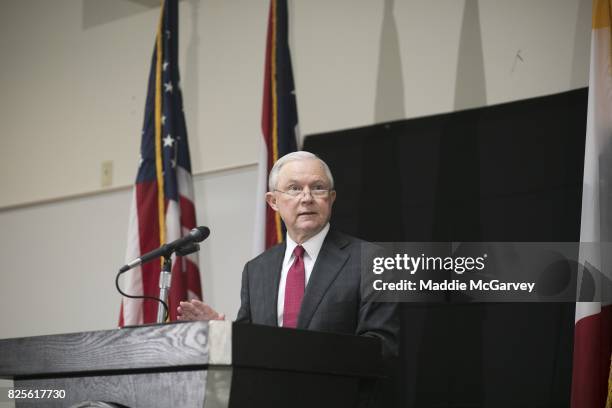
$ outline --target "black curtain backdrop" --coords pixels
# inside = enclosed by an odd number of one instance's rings
[[[583,165],[588,90],[584,89],[494,106],[309,136],[305,140],[304,150],[314,152],[328,163],[334,175],[338,196],[331,221],[335,228],[369,241],[446,242],[450,241],[529,242],[579,241]],[[395,396],[397,407],[569,407],[574,314],[574,303],[509,303],[460,305],[402,303],[402,342]]]

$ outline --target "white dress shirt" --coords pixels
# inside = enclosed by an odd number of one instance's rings
[[[282,265],[281,275],[278,292],[277,315],[278,325],[282,327],[283,321],[284,302],[285,294],[285,289],[288,272],[295,259],[293,252],[295,248],[298,244],[290,238],[288,232],[286,235],[286,250]],[[301,244],[305,251],[303,256],[305,271],[305,287],[307,286],[311,273],[326,236],[330,228],[330,224],[328,222],[323,229],[317,234]]]

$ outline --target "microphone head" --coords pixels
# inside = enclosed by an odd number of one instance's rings
[[[210,234],[210,230],[208,227],[204,226],[200,226],[191,230],[189,233],[193,238],[193,242],[200,242],[206,239]]]

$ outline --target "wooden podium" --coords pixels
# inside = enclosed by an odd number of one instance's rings
[[[250,407],[353,407],[363,403],[365,391],[384,375],[379,339],[216,321],[142,326],[112,330],[0,340],[0,378],[14,379],[16,390],[65,390],[65,399],[15,399],[16,407],[87,407],[102,406],[117,407]]]

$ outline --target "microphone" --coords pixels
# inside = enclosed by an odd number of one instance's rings
[[[174,252],[189,249],[185,253],[195,252],[199,247],[194,243],[203,241],[209,236],[210,232],[209,227],[201,226],[193,229],[185,236],[178,239],[172,242],[165,244],[158,248],[131,261],[120,268],[119,273],[125,272],[135,267],[151,260],[162,256],[167,257]]]

